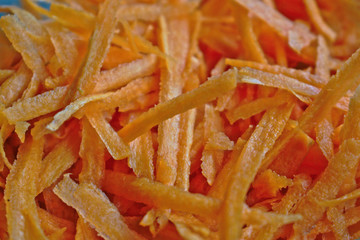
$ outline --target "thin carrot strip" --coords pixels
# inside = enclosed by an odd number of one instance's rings
[[[321,16],[320,10],[315,0],[303,0],[304,3],[306,8],[306,11],[315,27],[317,31],[323,34],[326,38],[332,42],[336,41],[336,33],[326,24]]]
[[[215,198],[207,197],[201,194],[190,193],[174,186],[170,186],[144,178],[136,178],[135,176],[123,174],[118,172],[107,170],[105,174],[104,185],[104,191],[120,196],[125,197],[133,201],[140,202],[157,207],[169,208],[180,211],[205,216],[216,216],[220,209],[221,205],[221,201]],[[269,214],[257,209],[251,209],[245,206],[243,214],[246,222],[253,222],[262,223],[276,219],[282,219],[286,218],[285,216]],[[292,216],[297,220],[299,216]]]
[[[277,139],[283,130],[290,115],[293,105],[289,103],[289,105],[274,108],[267,111],[253,133],[236,162],[233,171],[234,175],[230,179],[223,204],[224,210],[222,214],[222,221],[220,227],[220,234],[223,239],[235,239],[239,237],[241,233],[241,229],[244,223],[242,216],[243,206],[248,189],[267,152],[271,149]]]
[[[202,105],[231,90],[236,87],[236,71],[230,70],[222,75],[210,79],[195,89],[170,100],[157,105],[141,115],[118,132],[125,142],[129,142],[149,130],[154,126],[167,119],[177,114],[182,113],[192,108]]]
[[[200,1],[194,1],[192,2],[188,2],[178,3],[174,5],[168,4],[146,4],[138,3],[129,5],[121,6],[117,13],[122,19],[129,21],[139,20],[148,21],[156,21],[162,15],[166,17],[176,17],[180,16],[185,15],[193,11],[198,5]]]
[[[157,58],[153,55],[147,55],[141,59],[135,60],[129,63],[122,64],[115,68],[108,70],[100,72],[100,74],[95,77],[96,85],[93,92],[101,92],[111,90],[122,87],[134,79],[144,77],[152,74],[155,72],[157,64]]]
[[[60,197],[65,203],[75,208],[79,214],[88,222],[95,227],[100,236],[106,239],[144,239],[128,228],[122,217],[114,205],[109,200],[103,192],[94,185],[83,183],[79,185],[74,182],[68,175],[65,175],[63,180],[56,185],[53,192]],[[97,214],[99,210],[104,214]]]
[[[25,97],[31,97],[35,95],[42,80],[45,80],[48,74],[45,68],[45,64],[38,51],[35,45],[27,35],[27,31],[16,16],[5,16],[0,19],[0,27],[5,33],[8,38],[12,43],[15,49],[21,53],[25,63],[33,72],[31,83],[28,89],[25,93]]]
[[[11,70],[1,69],[0,72],[0,82],[1,84],[8,78],[15,73],[13,72],[15,71]]]
[[[64,102],[64,98],[66,94],[68,87],[66,86],[64,87],[58,87],[53,90],[45,92],[34,97],[29,98],[19,101],[15,103],[10,107],[3,110],[4,115],[5,115],[11,124],[13,124],[19,121],[27,121],[32,119],[52,112],[62,108],[66,106],[66,102]]]
[[[105,58],[110,46],[111,39],[114,34],[117,22],[116,12],[121,4],[117,1],[111,0],[107,0],[100,9],[98,16],[96,20],[94,31],[91,38],[89,45],[89,49],[83,67],[80,71],[80,73],[76,80],[76,88],[75,98],[86,95],[92,92],[95,86],[94,78],[100,71],[102,63]]]
[[[247,67],[268,72],[275,74],[281,74],[297,79],[302,82],[310,84],[314,86],[319,87],[323,86],[326,82],[326,80],[321,78],[320,76],[314,75],[308,72],[296,69],[284,67],[285,66],[264,64],[255,62],[242,60],[238,59],[234,59],[226,58],[225,61],[226,64],[232,66],[240,68]]]
[[[330,63],[329,65],[330,59],[330,52],[325,39],[320,35],[318,38],[317,57],[316,59],[315,74],[321,78],[328,82],[330,78]]]
[[[31,77],[31,72],[23,63],[20,68],[14,75],[9,78],[3,83],[1,84],[0,89],[0,101],[6,106],[4,107],[8,107],[21,96],[23,92],[26,88],[30,81]]]
[[[105,148],[95,129],[91,125],[87,118],[83,118],[82,121],[83,128],[82,131],[82,137],[79,154],[83,161],[82,164],[82,170],[79,175],[79,179],[80,183],[85,182],[90,182],[94,184],[99,187],[102,185],[102,179],[104,174],[105,168],[104,158]]]
[[[243,0],[235,0],[234,2],[244,7],[253,14],[258,17],[273,28],[279,35],[287,39],[290,47],[296,51],[299,52],[305,47],[309,45],[316,37],[307,29],[291,21],[274,9],[261,1]]]
[[[130,148],[117,133],[109,123],[107,122],[102,113],[98,112],[87,112],[86,115],[88,119],[92,126],[93,126],[103,142],[109,152],[114,159],[117,160],[123,159],[127,157],[131,154],[130,152]]]
[[[259,43],[257,37],[254,32],[252,20],[249,15],[248,10],[243,8],[243,7],[236,4],[234,4],[234,6],[232,10],[235,21],[242,37],[242,39],[245,51],[246,57],[250,60],[251,60],[262,63],[267,63],[264,52],[263,52]]]
[[[316,137],[316,141],[318,144],[324,155],[328,160],[331,159],[334,154],[334,148],[331,136],[332,136],[334,129],[331,122],[331,119],[327,118],[324,118],[319,124],[319,125],[315,127]]]
[[[263,98],[259,98],[255,100],[248,103],[246,103],[237,107],[226,112],[226,116],[230,123],[232,124],[236,121],[240,119],[245,119],[249,118],[270,108],[275,107],[276,107],[285,103],[289,101],[289,95],[285,93],[283,94],[279,94],[273,97]]]
[[[351,237],[347,227],[345,217],[340,206],[338,207],[331,207],[328,209],[326,214],[328,219],[332,222],[331,226],[334,234],[337,239],[351,239]]]
[[[183,84],[180,77],[185,67],[189,44],[189,22],[185,19],[175,19],[167,20],[163,18],[160,18],[161,42],[164,53],[174,58],[176,62],[166,60],[163,62],[164,66],[161,70],[159,101],[161,103],[165,102],[178,96],[182,93]],[[159,141],[158,153],[156,163],[156,179],[161,182],[166,184],[173,185],[176,180],[177,158],[177,153],[179,150],[179,134],[180,116],[178,115],[172,118],[160,123],[158,127],[158,143]],[[170,131],[173,134],[169,134]]]
[[[320,89],[311,85],[301,82],[293,78],[291,78],[281,74],[273,74],[245,67],[239,70],[239,82],[243,82],[247,83],[263,85],[271,87],[275,87],[289,91],[295,94],[296,96],[301,95],[312,97],[315,97],[320,91]]]
[[[303,129],[305,132],[309,132],[315,125],[329,113],[331,108],[339,101],[341,97],[345,96],[348,90],[355,88],[360,81],[360,79],[357,77],[360,72],[360,48],[349,58],[337,72],[336,75],[333,75],[327,85],[325,85],[309,107],[306,110],[299,120],[299,127]]]
[[[77,99],[65,107],[65,109],[57,113],[54,117],[53,121],[47,125],[47,129],[54,131],[58,130],[59,127],[66,121],[76,112],[87,104],[96,101],[102,100],[112,96],[115,93],[111,92],[106,92],[108,93],[100,94],[96,94],[82,97]]]
[[[30,236],[35,233],[37,239],[46,239],[46,237],[40,226],[40,221],[37,213],[35,199],[36,195],[36,183],[40,173],[42,153],[43,154],[44,139],[40,139],[37,141],[30,139],[19,149],[18,156],[13,168],[11,170],[10,174],[7,178],[7,184],[6,182],[5,192],[7,219],[9,237],[12,239],[26,239],[26,236]],[[32,218],[28,219],[31,213]]]
[[[352,169],[357,165],[360,155],[360,141],[352,139],[347,139],[341,144],[339,152],[331,159],[328,166],[313,187],[309,191],[301,202],[296,212],[302,215],[304,219],[294,225],[294,234],[299,238],[309,232],[314,223],[322,217],[325,211],[325,207],[317,205],[316,201],[320,201],[330,199],[336,196],[343,182],[349,174],[347,173],[348,169]]]
[[[353,191],[338,198],[330,200],[322,201],[318,202],[319,205],[329,207],[333,207],[337,205],[339,205],[345,202],[350,200],[359,198],[360,196],[360,189],[357,189]]]
[[[278,213],[284,214],[288,214],[294,211],[298,205],[300,200],[305,194],[309,187],[311,182],[311,178],[306,175],[299,175],[295,176],[293,185],[289,187],[289,188],[285,196],[282,198],[280,202],[274,205],[273,210]],[[276,222],[272,225],[267,226],[261,229],[255,238],[261,240],[259,239],[268,240],[273,239],[275,233],[279,226]]]
[[[41,173],[39,177],[37,188],[37,194],[41,193],[46,188],[50,186],[68,169],[76,162],[78,158],[77,154],[79,149],[79,138],[75,135],[70,134],[68,136],[56,145],[52,151],[48,153],[46,157],[42,160]]]

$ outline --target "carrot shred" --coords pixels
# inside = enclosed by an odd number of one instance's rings
[[[209,80],[195,89],[168,101],[158,104],[147,112],[144,113],[123,128],[117,133],[127,142],[131,141],[145,132],[149,130],[160,122],[175,115],[186,111],[187,110],[206,103],[227,92],[235,87],[235,76],[236,72],[233,69],[222,75]]]
[[[304,0],[304,2],[307,14],[309,15],[310,19],[314,25],[315,28],[321,33],[329,40],[333,42],[336,40],[336,33],[326,24],[321,16],[321,14],[318,6],[315,0]]]
[[[243,208],[242,204],[236,204],[245,200],[246,193],[266,153],[273,145],[283,130],[288,119],[293,106],[290,103],[289,106],[281,106],[277,108],[270,109],[264,116],[252,135],[252,136],[246,144],[235,164],[233,170],[234,175],[230,179],[223,205],[224,207],[220,231],[222,238],[229,239],[238,237],[241,233],[241,228],[244,223],[241,214]],[[251,163],[244,164],[249,168],[243,168],[243,161],[249,161],[251,158]],[[254,143],[260,138],[264,138],[261,144]],[[277,129],[271,128],[271,134],[270,131],[269,125],[276,125]],[[267,125],[267,128],[260,127],[263,125]],[[253,151],[257,148],[260,151]],[[277,125],[273,122],[276,121]]]
[[[56,185],[53,192],[56,194],[64,201],[75,208],[84,219],[92,224],[100,235],[101,236],[106,239],[142,239],[138,234],[130,230],[123,220],[123,218],[116,209],[116,208],[109,200],[103,192],[94,185],[85,183],[78,185],[67,175],[65,175],[63,180]],[[102,212],[108,212],[105,216],[96,214],[97,208],[102,208]],[[104,225],[103,221],[108,222],[108,224]],[[87,201],[90,197],[91,201]]]

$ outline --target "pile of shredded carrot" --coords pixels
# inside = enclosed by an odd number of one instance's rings
[[[51,239],[93,240],[98,239],[213,239],[228,240],[251,239],[360,239],[360,48],[360,2],[356,0],[115,0],[47,0],[48,8],[36,0],[22,0],[23,7],[0,6],[3,15],[0,19],[0,240]]]

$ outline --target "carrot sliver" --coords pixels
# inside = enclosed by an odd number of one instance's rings
[[[259,43],[257,37],[254,32],[252,20],[250,16],[249,15],[248,10],[245,9],[241,6],[236,5],[238,4],[234,4],[234,6],[232,10],[235,21],[242,37],[242,40],[244,43],[245,52],[247,59],[262,63],[267,63],[264,52],[263,52]]]
[[[50,113],[59,109],[65,107],[66,103],[63,101],[67,91],[68,87],[59,87],[53,90],[45,92],[34,97],[28,98],[14,103],[11,107],[7,108],[3,111],[4,115],[5,115],[11,124],[15,123],[19,121],[27,121],[40,116]]]
[[[117,11],[120,4],[118,1],[111,0],[107,0],[101,7],[95,24],[95,28],[93,33],[89,44],[89,48],[83,67],[80,71],[80,73],[76,80],[76,98],[86,95],[92,92],[95,87],[94,77],[99,73],[103,61],[109,49],[111,40],[115,30],[117,23],[116,11]]]
[[[41,167],[41,160],[43,152],[44,139],[40,139],[36,141],[29,138],[26,143],[19,149],[18,156],[10,173],[7,178],[7,182],[5,188],[6,209],[7,215],[7,222],[10,239],[26,239],[27,234],[36,234],[36,239],[46,239],[45,235],[40,226],[40,221],[37,213],[35,199],[36,195],[36,188],[37,180],[39,176]],[[28,216],[32,216],[31,220]]]
[[[220,227],[220,231],[222,239],[234,239],[240,236],[241,232],[241,228],[244,224],[242,216],[243,206],[247,192],[253,179],[254,179],[257,171],[261,165],[266,153],[270,150],[283,130],[290,115],[293,105],[289,104],[268,110],[265,114],[244,148],[236,162],[233,169],[233,175],[230,179],[223,204],[224,210],[222,214],[222,221]]]
[[[104,158],[105,148],[102,142],[94,128],[92,127],[87,118],[83,118],[82,123],[82,136],[79,155],[80,155],[83,161],[82,164],[82,170],[79,176],[79,180],[82,184],[82,182],[91,182],[97,186],[101,186],[102,179],[104,175],[105,166],[104,162]]]
[[[332,223],[332,229],[336,239],[351,239],[346,223],[344,213],[343,215],[341,207],[330,207],[327,211],[327,217]]]
[[[18,99],[19,99],[29,83],[32,75],[31,76],[31,71],[23,64],[22,64],[19,70],[9,78],[2,83],[0,87],[0,101],[6,106],[4,107],[9,107],[12,103]]]
[[[240,68],[247,67],[275,74],[281,74],[297,79],[302,82],[310,84],[314,86],[319,87],[323,86],[326,82],[326,80],[321,78],[321,77],[310,73],[306,71],[302,71],[297,69],[289,68],[283,66],[277,65],[273,65],[258,63],[259,62],[247,61],[238,59],[234,59],[226,58],[225,61],[226,64],[231,66]]]
[[[170,100],[157,105],[141,115],[118,132],[125,142],[129,142],[149,130],[154,126],[165,120],[174,116],[177,114],[182,113],[194,107],[200,106],[233,89],[236,85],[236,73],[234,70],[230,70],[220,76],[216,77],[210,79],[195,89]]]
[[[162,63],[160,83],[159,102],[162,103],[170,100],[180,95],[183,87],[180,76],[185,66],[189,45],[189,23],[187,19],[166,19],[161,17],[159,22],[160,26],[160,36],[161,46],[164,53],[174,58],[176,62],[168,60],[164,60]],[[159,144],[156,162],[156,179],[161,182],[166,184],[173,185],[176,180],[177,158],[177,154],[179,150],[179,136],[180,116],[178,115],[158,124],[158,140]]]
[[[0,70],[0,82],[1,84],[8,78],[15,73],[14,72],[13,70],[1,69]]]
[[[130,152],[130,148],[117,133],[109,123],[107,122],[102,113],[98,112],[90,112],[86,114],[86,116],[90,123],[94,128],[103,142],[109,152],[114,159],[117,160],[123,159],[127,157],[131,154]]]
[[[31,97],[35,95],[39,87],[41,82],[48,76],[47,72],[45,68],[45,64],[38,51],[35,45],[28,36],[25,27],[21,23],[19,19],[15,16],[5,16],[0,19],[0,26],[12,43],[15,49],[21,53],[23,57],[25,63],[33,72],[32,79],[29,88],[25,92],[25,97]]]
[[[173,6],[170,4],[146,4],[138,3],[120,7],[117,13],[119,17],[125,20],[130,21],[138,20],[149,21],[156,21],[162,15],[166,17],[175,17],[185,15],[193,11],[198,5],[200,1],[195,1],[189,2],[178,3]]]
[[[75,208],[80,215],[95,228],[99,235],[106,239],[142,239],[139,235],[129,229],[122,217],[114,205],[109,200],[103,192],[94,185],[85,183],[78,185],[67,175],[65,175],[63,180],[56,185],[53,192],[60,197],[65,203]],[[99,215],[98,212],[100,209],[103,214]]]
[[[330,77],[330,68],[329,64],[330,58],[330,53],[329,49],[325,40],[322,36],[319,36],[318,39],[317,55],[316,62],[315,74],[326,81],[327,82],[329,81]]]
[[[334,154],[334,148],[331,136],[332,136],[334,129],[332,125],[331,120],[328,118],[324,118],[319,124],[319,125],[315,127],[316,137],[316,141],[318,144],[324,155],[328,160],[331,159]]]
[[[280,93],[273,97],[259,98],[255,100],[248,103],[246,103],[228,111],[225,113],[227,118],[232,125],[235,122],[240,119],[245,119],[249,118],[270,108],[279,106],[289,101],[289,94],[284,93]]]
[[[305,195],[306,191],[311,183],[311,178],[306,175],[297,175],[294,179],[293,184],[289,188],[285,196],[281,200],[281,201],[273,206],[273,210],[278,213],[285,214],[289,214],[295,210],[299,202],[299,198]],[[275,223],[272,225],[267,226],[259,231],[256,237],[260,240],[261,239],[268,240],[273,239],[275,233],[279,226],[279,224]]]
[[[78,157],[77,153],[79,149],[79,138],[75,135],[70,134],[68,136],[55,146],[53,150],[47,154],[47,156],[43,159],[41,169],[41,173],[39,177],[37,188],[37,193],[41,193],[44,189],[48,187],[52,184],[68,169],[75,163]]]
[[[93,92],[101,92],[111,90],[122,87],[134,79],[144,77],[152,74],[155,72],[157,61],[156,57],[153,55],[147,55],[140,59],[135,60],[129,63],[125,63],[118,66],[114,68],[109,70],[103,71],[95,77],[96,85]]]
[[[246,67],[239,70],[239,82],[254,84],[265,85],[265,86],[274,87],[286,90],[292,92],[295,96],[302,95],[310,97],[315,97],[320,91],[320,89],[311,85],[301,82],[293,78],[280,74],[275,74],[264,72]]]
[[[316,37],[307,29],[291,21],[284,16],[273,8],[267,5],[261,1],[243,0],[235,0],[234,2],[246,8],[249,12],[253,14],[262,20],[267,24],[273,28],[279,35],[287,39],[290,47],[296,51],[299,52],[305,47],[309,45]]]
[[[329,164],[319,179],[309,191],[301,202],[296,212],[300,214],[305,218],[299,222],[294,224],[294,228],[295,234],[300,237],[310,231],[313,224],[321,218],[325,211],[325,207],[317,205],[316,201],[328,200],[335,197],[339,190],[341,185],[346,178],[348,174],[345,174],[348,170],[354,168],[358,162],[360,154],[360,141],[352,139],[347,139],[341,144],[339,152],[329,161]]]
[[[96,101],[102,100],[112,96],[114,92],[106,92],[108,93],[90,95],[83,97],[77,99],[65,107],[65,109],[57,113],[54,117],[53,121],[47,125],[47,129],[54,131],[58,130],[58,128],[76,112],[87,104]]]
[[[215,198],[207,197],[201,194],[190,193],[174,186],[170,186],[144,178],[137,178],[134,176],[108,170],[105,172],[104,186],[104,191],[110,193],[128,198],[130,200],[147,204],[153,206],[173,209],[178,211],[212,217],[220,211],[221,201]],[[250,209],[246,207],[243,213],[245,221],[261,223],[278,219],[284,219],[288,216],[283,216],[271,213],[266,213],[257,209]],[[299,216],[291,216],[292,220],[299,219]]]
[[[129,167],[133,170],[136,176],[141,177],[145,177],[149,179],[154,180],[154,164],[153,166],[154,150],[152,140],[151,132],[149,131],[129,143],[131,152],[130,156],[128,158],[128,163]]]
[[[340,100],[340,98],[346,94],[348,90],[354,89],[360,81],[357,77],[360,72],[360,54],[360,50],[357,50],[343,65],[337,72],[336,75],[333,75],[328,83],[324,86],[320,92],[314,100],[309,106],[299,120],[299,127],[303,129],[306,133],[313,129],[313,127],[329,113],[331,108]]]
[[[315,27],[317,31],[323,34],[326,38],[332,42],[336,41],[336,33],[326,24],[321,16],[320,10],[315,0],[303,0],[306,8],[306,11]]]

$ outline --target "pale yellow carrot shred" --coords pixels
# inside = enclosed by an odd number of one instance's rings
[[[257,171],[260,167],[265,155],[273,146],[276,140],[282,132],[290,115],[293,105],[293,103],[268,110],[265,114],[247,143],[236,162],[233,169],[233,175],[230,179],[227,189],[223,205],[222,220],[220,224],[220,234],[223,239],[234,239],[240,236],[242,227],[244,223],[243,216],[242,218],[243,205],[246,195],[252,181],[255,177]]]
[[[172,117],[177,114],[184,112],[195,107],[200,106],[233,89],[236,85],[236,70],[230,70],[220,76],[216,77],[210,79],[195,89],[170,100],[159,104],[144,113],[123,128],[118,133],[127,143],[149,130],[154,126],[167,119]]]
[[[8,169],[12,169],[12,165],[9,161],[7,156],[6,155],[4,147],[4,144],[7,139],[14,130],[14,127],[11,125],[7,123],[3,123],[1,127],[0,134],[0,157],[1,155],[0,169],[3,170],[5,164]]]
[[[309,15],[310,19],[317,31],[324,35],[324,36],[333,43],[336,39],[336,33],[326,24],[321,15],[320,10],[316,1],[314,0],[306,0],[302,1],[304,2],[307,14]]]

